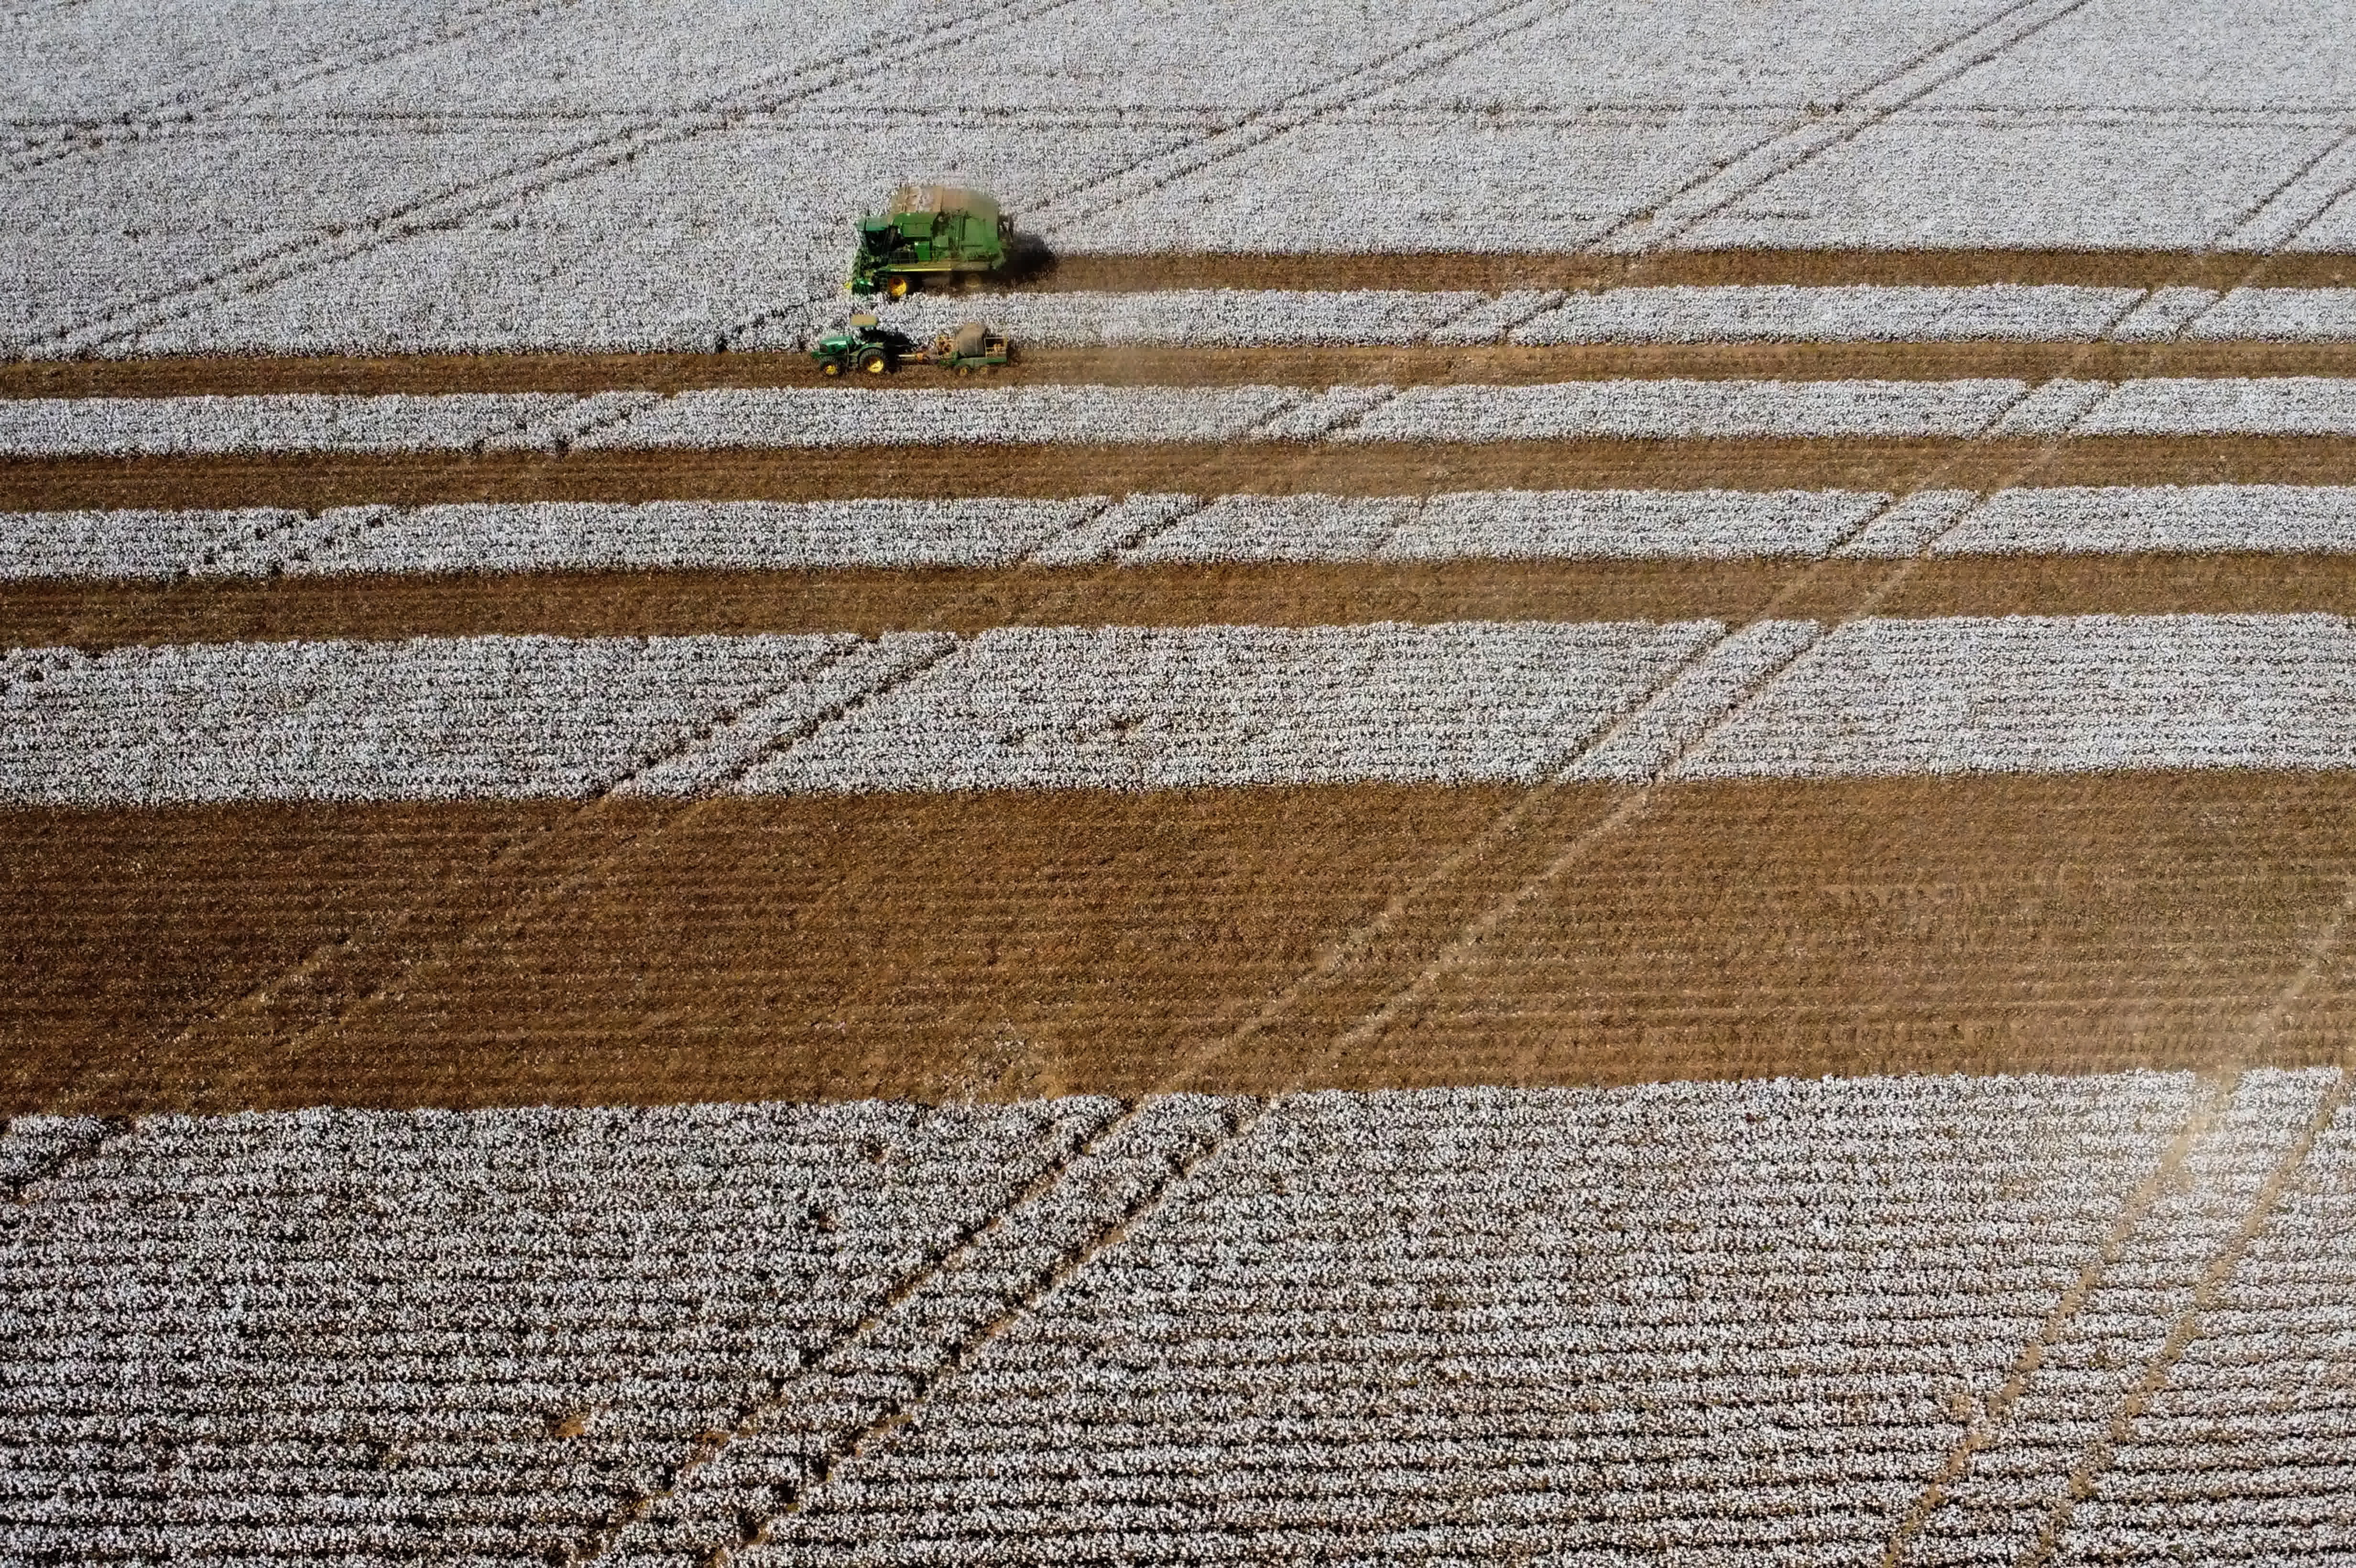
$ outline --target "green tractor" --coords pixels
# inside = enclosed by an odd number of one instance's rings
[[[876,315],[862,313],[851,315],[841,328],[819,336],[808,350],[823,376],[837,377],[851,370],[878,377],[906,364],[930,364],[961,376],[991,370],[1012,362],[1013,353],[1009,338],[979,323],[969,322],[936,338],[929,347],[921,347],[905,334],[881,325]]]
[[[880,377],[916,353],[916,345],[905,335],[879,325],[877,316],[868,314],[852,315],[841,328],[819,336],[808,350],[823,376],[838,377],[851,369]]]
[[[926,280],[989,273],[1006,264],[1012,237],[1012,220],[1001,215],[996,201],[985,193],[951,187],[915,186],[895,190],[887,214],[861,219],[849,286],[854,296],[882,293],[896,300]]]

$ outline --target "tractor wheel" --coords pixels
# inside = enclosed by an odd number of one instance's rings
[[[841,377],[843,368],[841,362],[836,359],[830,359],[821,362],[819,367],[820,374],[830,378]]]
[[[859,368],[864,372],[873,376],[881,376],[888,368],[886,357],[881,350],[870,348],[862,355],[859,361]]]
[[[959,362],[954,366],[954,373],[961,377],[970,377],[973,373],[974,368],[970,363]]]
[[[897,300],[905,298],[912,287],[912,281],[908,275],[895,273],[889,278],[884,286],[884,291],[891,299]]]

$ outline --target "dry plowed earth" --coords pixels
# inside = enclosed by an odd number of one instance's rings
[[[1323,625],[1376,620],[1425,624],[1473,620],[1840,619],[1870,597],[1875,614],[1901,617],[2317,612],[2356,615],[2356,558],[2340,555],[1958,556],[1895,565],[1888,560],[1504,560],[1230,563],[910,571],[535,572],[531,574],[288,578],[148,583],[26,582],[0,584],[0,617],[21,642],[95,649],[141,644],[533,634],[579,637],[937,630],[970,635],[1010,625]]]
[[[2030,479],[2045,485],[2342,484],[2356,482],[2356,441],[2332,436],[2097,436],[2063,439],[1843,437],[1646,439],[1522,439],[1477,442],[1043,443],[956,447],[839,447],[760,450],[446,453],[333,453],[0,460],[0,507],[8,509],[270,506],[286,507],[495,501],[819,500],[868,496],[1061,496],[1134,491],[1413,495],[1489,488],[1852,488],[1905,492],[1933,485],[1993,488]]]
[[[14,812],[0,840],[6,889],[6,1106],[99,1110],[967,1096],[1480,1083],[1567,1084],[1768,1073],[2062,1070],[2333,1061],[2356,1020],[2356,952],[2345,932],[2356,871],[2356,778],[2222,773],[1515,789],[1393,788],[737,800]]]
[[[1831,380],[1869,379],[2220,378],[2345,373],[2351,356],[2346,344],[2216,341],[2174,343],[1998,341],[1515,345],[1023,347],[1016,362],[991,373],[991,382],[1145,386],[1529,384],[1618,379]],[[862,381],[829,381],[804,353],[709,353],[241,357],[24,362],[0,365],[0,397],[138,397],[305,393],[358,395],[535,391],[573,393],[834,385],[857,389]],[[893,376],[890,387],[959,387],[967,382],[937,368],[908,364]]]
[[[1595,1083],[1735,1075],[2239,1066],[2336,1061],[2356,1020],[2356,774],[2222,773],[1704,784],[1419,787],[205,807],[0,812],[0,1022],[6,1111],[1026,1096],[1081,1091]],[[2356,611],[2351,557],[2245,555],[1841,560],[1382,561],[794,572],[659,571],[6,585],[0,607],[15,645],[542,632],[579,635],[1143,624]],[[490,501],[1056,496],[1144,491],[1413,495],[1493,488],[1997,488],[2012,485],[2356,484],[2356,441],[2215,438],[1653,440],[1042,445],[0,461],[0,507],[16,510]],[[1323,384],[1640,377],[2256,376],[2337,372],[2344,349],[2257,344],[1819,344],[1454,348],[1055,350],[1033,357],[1031,379]],[[1502,257],[1068,258],[1034,282],[1052,287],[1591,287],[1614,283],[2342,284],[2347,259],[2027,253],[1837,257],[1740,252],[1627,262]],[[653,389],[787,384],[809,375],[797,356],[744,355],[86,362],[0,368],[0,396]]]

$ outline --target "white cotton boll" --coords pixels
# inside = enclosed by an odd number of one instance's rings
[[[1651,439],[1857,435],[1973,435],[1983,430],[1997,411],[2025,389],[2012,380],[1787,382],[1663,379],[1496,387],[1451,385],[1410,387],[1342,432],[1341,439],[1480,441],[1628,437]]]
[[[228,454],[281,452],[406,452],[466,449],[493,442],[574,401],[564,394],[457,393],[431,396],[397,394],[375,397],[295,394],[237,397],[97,398],[0,400],[0,453],[28,456]]]
[[[2156,379],[2125,382],[2074,426],[2073,433],[2083,435],[2356,435],[2356,379],[2295,376],[2261,379]]]
[[[2342,768],[2356,763],[2356,709],[2345,697],[2356,680],[2356,642],[2341,618],[2319,615],[2183,615],[1860,621],[1840,627],[1719,730],[1678,768],[1682,775],[1807,777],[1943,773],[2033,773],[2206,767]]]
[[[1711,633],[1708,624],[1475,624],[1416,626],[1382,624],[1345,627],[1009,628],[985,633],[947,660],[744,777],[747,792],[1017,788],[1162,788],[1357,781],[1535,780],[1555,766]]]
[[[237,510],[110,510],[0,513],[0,580],[78,579],[109,581],[162,581],[187,574],[204,574],[249,546],[280,533],[300,520],[300,513],[254,507]]]
[[[2035,487],[1997,492],[1932,548],[1936,555],[2188,553],[2242,551],[2259,553],[2344,553],[2356,549],[2356,488],[2278,485]]]
[[[1077,524],[1100,501],[1085,497],[1072,500],[989,499],[927,501],[866,499],[808,503],[692,502],[456,505],[389,510],[368,527],[284,567],[289,575],[650,570],[809,571],[1008,565],[1058,532]]]
[[[2134,289],[1999,284],[1973,287],[1789,285],[1628,287],[1570,294],[1559,307],[1515,329],[1511,341],[1531,345],[1613,342],[2092,340],[2138,296]]]

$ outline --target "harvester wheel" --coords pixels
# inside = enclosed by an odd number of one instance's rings
[[[903,299],[909,293],[912,285],[910,278],[905,274],[894,274],[885,283],[884,291],[890,298],[896,300]]]
[[[872,348],[865,351],[860,357],[859,368],[868,375],[882,375],[887,368],[887,357],[881,350]]]
[[[954,366],[954,373],[961,377],[970,377],[973,373],[974,368],[970,363],[959,362]]]

